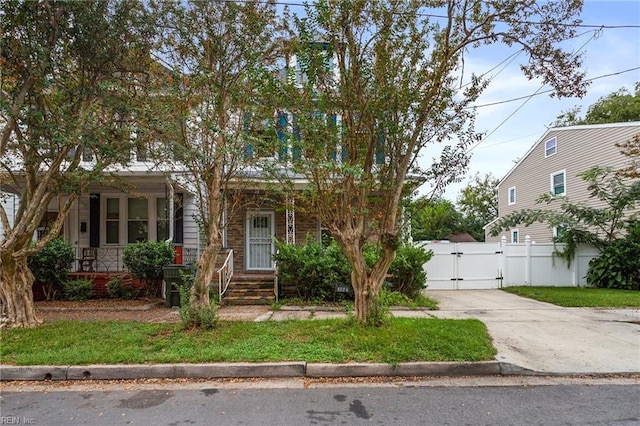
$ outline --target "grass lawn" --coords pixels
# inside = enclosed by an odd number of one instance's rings
[[[268,322],[221,321],[213,331],[196,330],[184,331],[176,324],[152,324],[133,322],[92,322],[58,321],[32,329],[4,329],[1,334],[0,359],[2,363],[19,365],[112,364],[145,363],[263,362],[296,361],[339,363],[354,362],[383,362],[395,364],[412,361],[476,361],[493,359],[496,353],[484,324],[475,320],[393,318],[388,325],[378,328],[363,327],[345,319]]]
[[[613,308],[636,307],[640,307],[640,291],[611,289],[576,287],[540,287],[519,286],[515,287],[506,287],[501,290],[521,296],[565,307],[608,307]]]

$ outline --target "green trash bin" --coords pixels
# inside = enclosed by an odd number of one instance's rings
[[[179,287],[183,284],[182,274],[194,274],[194,267],[174,264],[163,267],[163,296],[165,299],[165,305],[168,307],[181,307]]]

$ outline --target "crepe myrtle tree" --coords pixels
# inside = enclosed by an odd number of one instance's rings
[[[286,190],[293,187],[290,176],[303,175],[309,183],[304,193],[290,191],[288,197],[301,196],[295,206],[307,203],[344,251],[352,267],[351,280],[355,295],[354,314],[358,322],[370,322],[376,310],[378,295],[399,243],[401,201],[411,188],[406,183],[423,179],[439,191],[451,182],[459,180],[467,165],[466,147],[480,136],[473,129],[473,103],[490,82],[486,76],[465,75],[464,55],[484,45],[501,44],[521,48],[528,59],[520,68],[528,78],[537,78],[552,87],[558,96],[581,96],[585,90],[584,74],[579,70],[580,58],[562,50],[559,43],[573,36],[581,6],[580,1],[559,1],[539,2],[531,0],[479,1],[459,0],[437,1],[323,0],[306,6],[305,16],[294,20],[289,47],[289,72],[285,84],[272,94],[287,121],[290,164],[287,174],[274,172]],[[424,171],[417,167],[417,158],[425,146],[452,140],[456,141],[442,150],[443,155]],[[375,264],[367,264],[364,254],[367,244],[378,244],[381,255]]]
[[[2,44],[0,54],[0,191],[17,193],[19,204],[12,224],[0,203],[0,216],[5,234],[0,246],[0,300],[4,310],[4,326],[29,327],[40,324],[33,302],[32,286],[34,277],[27,265],[28,256],[38,251],[60,234],[65,217],[81,192],[90,185],[103,179],[109,166],[127,163],[137,125],[134,118],[143,105],[144,89],[150,65],[148,53],[153,28],[141,3],[135,0],[107,1],[61,2],[44,0],[35,2],[3,1],[0,5],[0,19],[2,23]],[[34,245],[32,239],[51,203],[57,204],[57,218],[49,225]]]
[[[161,31],[156,50],[167,67],[167,86],[159,89],[163,94],[155,98],[153,110],[158,118],[152,129],[162,146],[156,152],[162,165],[173,160],[184,173],[174,176],[177,183],[194,194],[197,207],[197,221],[204,236],[201,256],[197,262],[197,273],[190,294],[190,302],[194,308],[208,308],[210,304],[209,288],[216,276],[216,259],[222,246],[223,215],[227,206],[227,218],[242,205],[241,191],[245,167],[251,163],[244,148],[251,143],[251,137],[246,131],[245,118],[258,101],[255,96],[260,73],[269,63],[273,52],[276,11],[274,4],[263,2],[231,2],[209,1],[163,2],[150,2],[153,9],[163,17],[160,25]]]

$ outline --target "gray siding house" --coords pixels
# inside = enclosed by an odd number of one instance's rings
[[[508,242],[524,242],[525,236],[529,235],[534,242],[551,242],[556,230],[543,223],[535,223],[528,227],[518,226],[494,236],[490,235],[491,227],[495,221],[513,212],[530,208],[554,208],[554,205],[538,204],[534,203],[542,194],[551,192],[556,195],[568,197],[571,202],[584,202],[594,207],[601,207],[601,202],[590,198],[586,183],[576,175],[593,166],[608,166],[621,169],[630,160],[621,154],[619,148],[614,144],[625,142],[640,133],[640,122],[627,122],[597,125],[586,125],[552,128],[545,133],[505,176],[498,184],[498,202],[499,218],[485,226],[486,241],[499,241],[504,235]]]

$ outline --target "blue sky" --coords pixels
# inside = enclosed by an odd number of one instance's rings
[[[454,201],[460,190],[477,171],[481,174],[490,173],[501,179],[527,151],[544,133],[557,116],[576,105],[582,105],[582,116],[589,106],[604,96],[624,86],[633,92],[635,82],[640,80],[640,69],[599,79],[592,82],[585,97],[558,99],[543,95],[536,96],[527,101],[521,100],[478,109],[476,129],[488,135],[473,151],[468,174],[462,183],[451,185],[445,193],[445,197]],[[586,0],[581,17],[583,24],[598,25],[635,25],[639,28],[602,29],[593,40],[594,29],[583,28],[578,31],[585,34],[566,43],[566,49],[583,52],[583,67],[588,79],[640,67],[640,1],[594,1]],[[533,94],[543,85],[538,81],[526,79],[519,70],[518,61],[523,58],[519,57],[502,71],[478,100],[477,105],[503,101]],[[483,74],[508,57],[515,51],[504,48],[493,48],[470,53],[464,61],[468,73]],[[424,153],[421,164],[427,167],[434,153],[430,150]],[[419,192],[426,193],[430,189],[425,183]]]

